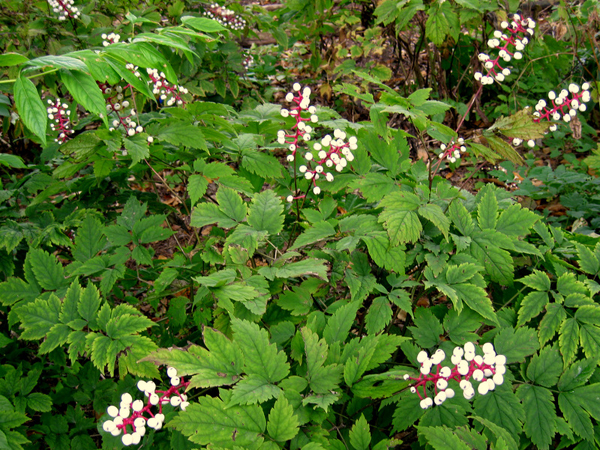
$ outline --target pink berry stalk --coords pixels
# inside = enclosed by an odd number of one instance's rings
[[[50,124],[51,129],[54,131],[58,131],[58,135],[55,139],[55,142],[62,144],[68,140],[70,135],[75,132],[71,128],[70,116],[71,112],[66,103],[61,103],[61,99],[57,98],[56,101],[48,100],[47,114],[49,119],[55,122]]]

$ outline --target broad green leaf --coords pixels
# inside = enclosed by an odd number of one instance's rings
[[[588,291],[585,285],[581,282],[577,280],[574,273],[570,272],[566,272],[558,277],[556,287],[559,293],[565,296],[572,294],[580,294],[586,296],[588,295]]]
[[[99,251],[103,249],[106,244],[106,240],[102,235],[102,226],[99,220],[95,216],[88,215],[84,219],[77,232],[75,240],[75,247],[73,250],[73,257],[78,261],[84,262],[87,261],[96,255]]]
[[[420,400],[418,396],[411,393],[407,390],[401,397],[397,405],[393,415],[392,424],[395,431],[400,432],[405,430],[414,424],[418,419],[422,417],[425,412],[420,406]]]
[[[469,417],[473,419],[482,424],[494,433],[498,440],[497,442],[503,440],[505,444],[505,449],[510,450],[517,450],[518,448],[517,444],[510,433],[504,428],[489,420],[482,417],[474,416]],[[499,446],[494,448],[500,448]]]
[[[352,326],[355,322],[358,309],[362,306],[360,302],[355,301],[347,304],[337,309],[337,310],[328,320],[323,332],[323,337],[329,346],[330,345],[335,342],[344,343]]]
[[[32,249],[29,253],[30,260],[32,265],[32,269],[38,283],[43,289],[52,290],[56,290],[65,285],[64,271],[62,265],[58,262],[54,256],[41,249]]]
[[[521,432],[521,425],[525,418],[524,408],[508,383],[496,386],[496,389],[484,395],[476,395],[474,403],[474,410],[480,416],[487,419],[509,431],[511,435],[516,436]]]
[[[393,246],[391,245],[386,233],[382,231],[380,232],[372,232],[365,236],[361,236],[361,238],[366,245],[370,256],[378,266],[383,267],[392,272],[403,273],[404,271],[406,260],[406,255],[404,251],[401,247]]]
[[[593,442],[594,438],[593,426],[589,416],[581,407],[580,401],[576,394],[572,393],[560,393],[558,397],[558,404],[563,416],[575,433],[588,441]]]
[[[18,65],[29,60],[26,56],[13,52],[8,52],[0,55],[0,66],[5,67]]]
[[[98,85],[92,76],[80,71],[73,71],[65,70],[60,73],[62,81],[76,102],[77,102],[90,112],[95,114],[104,120],[105,124],[108,124],[106,106],[106,102]]]
[[[48,120],[46,109],[42,102],[35,86],[31,80],[20,74],[14,85],[14,93],[15,103],[18,112],[25,126],[31,130],[37,137],[41,139],[43,145],[47,145],[46,136],[47,119]]]
[[[362,339],[358,348],[358,353],[351,356],[346,360],[344,368],[344,378],[347,384],[351,386],[357,381],[359,380],[366,370],[368,370],[369,366],[374,355],[380,340],[379,336],[369,339]],[[374,393],[369,392],[369,398]],[[353,390],[356,395],[356,386]],[[345,356],[346,352],[342,355]]]
[[[445,4],[437,4],[431,7],[425,27],[426,31],[426,36],[436,45],[441,46],[449,35],[453,36],[456,41],[456,35],[460,26],[458,16],[450,6]]]
[[[262,329],[256,324],[243,320],[233,318],[231,326],[234,332],[234,338],[244,354],[246,373],[260,376],[272,383],[278,382],[287,376],[290,369],[285,352],[277,350],[277,347],[269,342],[268,332],[264,329]]]
[[[567,392],[585,384],[593,374],[597,365],[596,359],[583,359],[575,362],[568,367],[562,375],[558,383],[558,388],[560,391]]]
[[[445,315],[443,323],[445,329],[452,342],[458,345],[464,345],[466,342],[478,340],[477,336],[474,332],[480,327],[482,322],[481,317],[470,309],[463,309],[459,314],[456,309],[452,309]]]
[[[106,326],[106,332],[108,336],[115,340],[124,338],[128,335],[139,333],[154,325],[153,321],[144,316],[125,314],[111,319]]]
[[[321,221],[314,224],[299,236],[298,236],[293,245],[289,250],[297,249],[304,246],[309,245],[324,239],[335,234],[335,230],[329,222]]]
[[[600,269],[600,262],[595,254],[585,246],[581,244],[577,243],[576,246],[579,258],[579,265],[582,270],[587,273],[593,275],[597,274]]]
[[[423,205],[418,208],[418,212],[421,216],[430,221],[447,237],[449,232],[450,222],[446,215],[444,213],[439,205],[433,204],[426,204],[428,205]]]
[[[487,189],[478,206],[478,222],[481,229],[495,229],[498,215],[498,204],[494,189]]]
[[[452,429],[445,427],[427,427],[421,426],[417,428],[419,434],[424,436],[428,443],[436,450],[469,450],[469,447],[463,442],[459,438]]]
[[[0,153],[0,165],[4,165],[10,167],[20,169],[25,169],[28,167],[24,163],[21,157],[14,155],[10,154]]]
[[[51,411],[53,402],[52,403],[52,398],[48,395],[39,392],[35,392],[27,395],[27,406],[33,410],[39,412],[47,412]]]
[[[527,369],[527,377],[532,381],[546,387],[551,387],[556,384],[563,370],[563,363],[557,348],[554,346],[547,346],[540,351],[539,355],[534,355]]]
[[[241,222],[245,219],[247,212],[246,206],[240,195],[230,188],[222,187],[218,191],[216,195],[219,207],[223,213],[236,222]]]
[[[133,229],[137,222],[141,220],[144,216],[146,212],[147,206],[145,203],[141,204],[134,196],[130,196],[125,205],[121,214],[117,219],[117,224],[124,227],[128,230],[133,230]]]
[[[367,450],[371,441],[371,437],[370,428],[368,423],[363,414],[361,414],[361,417],[355,422],[350,431],[349,435],[350,443],[355,450]]]
[[[497,323],[497,318],[493,308],[492,303],[484,289],[473,284],[465,283],[454,285],[452,287],[456,292],[459,298],[470,308],[477,313],[495,323]]]
[[[533,273],[515,281],[517,281],[533,289],[540,291],[549,291],[551,287],[551,283],[549,278],[547,274],[534,268]]]
[[[546,313],[542,319],[539,326],[539,337],[540,345],[543,345],[552,338],[559,329],[562,323],[567,316],[567,313],[562,305],[555,303],[551,303],[546,306]]]
[[[282,166],[274,156],[261,152],[256,149],[246,149],[242,151],[242,167],[252,173],[264,178],[277,178],[281,177],[282,171]]]
[[[517,389],[517,395],[521,400],[523,404],[525,413],[524,430],[526,434],[540,450],[549,448],[557,429],[556,428],[556,414],[553,395],[551,391],[541,387],[524,384]]]
[[[535,222],[539,220],[539,217],[533,212],[527,209],[523,208],[518,204],[513,204],[503,211],[498,219],[495,229],[498,231],[510,236],[523,236],[529,233],[529,231]]]
[[[363,177],[355,180],[351,185],[352,187],[360,190],[365,198],[370,202],[379,202],[384,196],[397,189],[397,186],[393,179],[381,173],[373,172],[369,172]]]
[[[503,158],[507,160],[512,162],[517,165],[523,165],[524,161],[521,155],[508,143],[502,138],[498,136],[490,135],[486,135],[485,138],[489,146],[494,152],[498,154]]]
[[[284,217],[283,213],[284,209],[283,205],[280,199],[273,190],[266,190],[254,196],[249,208],[248,224],[258,231],[266,231],[271,235],[275,235],[282,231],[283,227]]]
[[[45,337],[45,339],[42,343],[39,348],[39,354],[46,354],[67,342],[71,331],[71,328],[64,324],[57,323],[51,328]]]
[[[383,212],[379,215],[379,222],[383,224],[389,235],[391,244],[396,246],[402,243],[416,242],[419,238],[422,230],[422,225],[416,212],[421,203],[418,197],[411,193],[403,191],[389,193],[384,197],[380,204],[384,208]]]
[[[274,276],[280,278],[290,278],[310,275],[319,277],[324,280],[327,280],[327,266],[325,266],[325,260],[310,258],[292,263],[285,263],[280,267],[273,268]]]
[[[269,413],[267,425],[267,431],[270,437],[276,441],[283,442],[291,440],[298,434],[299,428],[299,424],[297,416],[294,413],[294,408],[289,403],[285,396],[280,396]]]
[[[474,222],[470,214],[460,200],[455,200],[450,203],[449,212],[449,216],[455,226],[463,236],[470,236],[474,230]]]
[[[101,301],[100,295],[96,286],[91,283],[82,291],[80,301],[77,307],[79,313],[82,318],[88,322],[91,322],[95,319],[97,310],[100,307]]]
[[[241,405],[229,407],[220,399],[208,396],[201,396],[198,401],[191,404],[177,415],[169,422],[170,426],[181,432],[193,442],[202,445],[211,445],[233,450],[234,448],[245,447],[251,450],[255,450],[259,448],[263,441],[262,435],[266,428],[266,421],[262,408],[257,405]]]
[[[34,340],[43,338],[55,325],[59,323],[59,317],[61,306],[60,300],[53,294],[46,300],[40,299],[22,306],[17,310],[17,314],[21,322],[21,326],[25,330],[21,333],[20,338],[26,340]]]
[[[547,292],[533,291],[523,298],[519,312],[519,317],[517,322],[517,326],[523,325],[536,316],[541,313],[549,302],[549,297]]]
[[[218,206],[212,203],[200,203],[192,211],[190,224],[195,227],[199,228],[211,224],[216,223],[223,228],[232,228],[236,226],[237,222],[233,220],[223,212],[221,210]]]
[[[600,353],[600,328],[589,324],[585,324],[580,327],[580,341],[586,357],[591,358],[597,358]]]
[[[456,435],[464,442],[468,445],[470,449],[479,450],[487,450],[488,448],[487,439],[483,436],[474,430],[467,426],[463,427],[458,427],[453,430]]]
[[[446,275],[446,279],[447,283],[451,285],[463,283],[470,280],[477,273],[483,268],[474,264],[468,263],[462,263],[464,264],[447,266]]]
[[[208,186],[208,182],[206,178],[201,175],[196,174],[192,175],[188,179],[188,185],[187,187],[190,198],[192,205],[195,205],[198,201],[206,192]]]
[[[475,257],[485,268],[491,279],[504,285],[511,285],[514,276],[513,260],[508,252],[498,247],[497,242],[494,240],[493,233],[487,232],[477,232],[472,236],[472,242],[470,248],[471,255]]]
[[[423,348],[430,348],[439,344],[440,338],[443,334],[443,329],[438,319],[435,317],[430,309],[422,308],[417,308],[414,315],[414,319],[415,327],[409,327],[417,344]]]
[[[494,340],[494,344],[497,354],[505,355],[507,360],[507,364],[523,361],[525,357],[534,353],[539,347],[538,341],[535,337],[535,330],[527,327],[522,327],[515,329],[508,327],[501,330],[496,336]]]
[[[392,318],[392,309],[388,297],[381,296],[374,299],[369,309],[365,318],[365,327],[370,335],[376,334],[383,330],[387,324],[389,324]]]
[[[224,31],[227,29],[215,20],[203,17],[183,16],[181,19],[182,23],[198,31],[210,33]]]
[[[149,149],[149,145],[146,139],[139,135],[136,135],[132,137],[126,137],[123,139],[123,143],[128,155],[132,158],[132,163],[130,167],[149,157],[150,155]]]
[[[579,326],[575,318],[568,318],[561,324],[560,331],[559,344],[561,353],[562,353],[565,365],[568,365],[574,358],[578,347],[579,339]]]
[[[596,305],[586,305],[578,308],[575,314],[575,318],[581,323],[589,324],[594,325],[600,325],[600,307]]]
[[[39,296],[40,292],[34,285],[30,284],[19,278],[10,277],[4,282],[0,284],[0,303],[6,306],[12,305],[20,300],[33,300]]]
[[[337,389],[343,370],[343,366],[333,364],[325,366],[324,364],[328,355],[328,345],[324,339],[319,340],[318,335],[307,328],[303,328],[301,332],[304,342],[304,347],[306,355],[307,373],[306,377],[313,392],[317,394],[326,394],[333,390]]]
[[[197,126],[181,121],[169,122],[165,127],[161,128],[158,135],[158,138],[176,146],[184,146],[195,149],[202,150],[208,150],[204,134]]]
[[[275,397],[275,398],[280,397],[281,389],[260,376],[256,375],[250,375],[237,382],[231,392],[231,398],[227,406],[232,406],[240,404],[250,404],[263,403]]]
[[[33,66],[38,68],[51,67],[82,71],[87,73],[87,66],[81,61],[79,59],[68,56],[62,55],[48,55],[29,60],[26,64],[28,66]]]

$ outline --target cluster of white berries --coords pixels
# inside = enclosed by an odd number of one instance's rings
[[[216,21],[222,25],[229,28],[233,30],[242,30],[246,25],[246,21],[242,18],[238,16],[235,12],[227,8],[223,7],[216,3],[212,3],[214,4],[209,5],[203,15],[207,17]]]
[[[443,151],[438,154],[440,159],[446,159],[453,164],[456,160],[460,158],[462,153],[466,152],[466,148],[464,145],[464,138],[459,138],[456,142],[452,141],[446,146],[445,144],[441,144],[439,148]]]
[[[254,57],[250,54],[246,54],[242,62],[242,66],[243,66],[245,70],[249,70],[250,68],[254,63]]]
[[[421,365],[419,378],[415,378],[406,374],[403,379],[416,381],[410,386],[410,391],[419,395],[420,405],[424,410],[435,404],[440,405],[446,400],[455,396],[455,391],[449,387],[449,382],[453,380],[459,383],[465,399],[469,400],[475,396],[475,389],[471,380],[477,382],[477,392],[483,396],[503,383],[506,370],[506,357],[495,353],[493,344],[487,343],[482,346],[483,356],[475,354],[475,344],[468,342],[462,347],[456,347],[451,358],[452,368],[441,364],[446,358],[445,352],[439,348],[430,359],[426,351],[421,351],[417,356],[417,360]],[[427,385],[430,381],[434,386],[434,398],[427,396]],[[431,370],[437,365],[436,371]],[[423,394],[418,390],[422,387]]]
[[[549,104],[545,99],[539,100],[535,107],[534,116],[534,122],[538,123],[542,120],[555,121],[563,121],[568,124],[577,114],[577,112],[583,112],[587,110],[586,103],[592,99],[589,91],[590,85],[586,82],[580,86],[574,83],[569,84],[568,89],[563,89],[557,94],[553,90],[548,93]],[[515,146],[522,145],[523,139],[514,138],[512,142]],[[528,140],[527,145],[532,148],[535,147],[535,140]],[[554,123],[549,127],[549,131],[555,131],[558,124]]]
[[[188,94],[188,89],[182,86],[176,85],[171,85],[166,79],[164,72],[159,72],[157,69],[147,68],[147,72],[150,79],[149,84],[151,86],[153,94],[158,95],[161,102],[163,102],[167,106],[171,106],[175,104],[182,105],[185,101],[181,98],[181,94]],[[137,70],[136,66],[135,70]]]
[[[138,381],[137,387],[148,399],[146,403],[142,400],[134,400],[130,393],[123,393],[119,407],[113,405],[108,407],[107,414],[113,419],[103,422],[103,430],[115,436],[123,435],[121,439],[124,446],[137,445],[146,432],[146,426],[158,430],[162,428],[165,418],[162,412],[162,406],[168,404],[174,407],[179,407],[184,411],[189,404],[186,395],[180,393],[179,389],[185,389],[190,383],[184,381],[178,376],[176,368],[170,367],[167,370],[171,386],[165,391],[158,391],[153,381]],[[153,407],[158,407],[160,411],[154,415],[151,411]]]
[[[474,74],[475,79],[485,85],[493,84],[495,80],[501,83],[511,73],[510,69],[502,67],[499,61],[509,62],[513,59],[520,60],[523,56],[522,52],[529,41],[529,37],[534,34],[535,25],[535,21],[530,18],[526,19],[522,19],[518,14],[514,14],[511,23],[504,21],[500,24],[503,31],[499,30],[494,30],[493,37],[486,42],[491,49],[499,49],[498,56],[493,59],[486,53],[479,53],[478,58],[482,63],[488,74],[484,76],[480,71]]]
[[[134,120],[137,115],[136,109],[128,109],[130,106],[130,102],[124,99],[125,94],[122,86],[118,85],[113,88],[106,84],[98,84],[104,94],[109,96],[106,99],[107,103],[106,108],[108,113],[115,112],[116,118],[112,120],[110,129],[108,130],[113,131],[122,126],[126,132],[128,136],[133,136],[144,131],[143,127]]]
[[[74,0],[48,0],[48,5],[52,8],[53,12],[58,14],[58,18],[61,22],[68,18],[77,19],[81,14],[78,8],[74,6]]]
[[[120,35],[115,33],[111,33],[107,35],[107,34],[103,33],[101,36],[103,40],[103,46],[109,46],[107,45],[118,43],[120,40]]]
[[[54,142],[63,143],[67,140],[69,135],[73,134],[75,132],[71,128],[70,118],[69,117],[71,113],[66,103],[61,103],[61,99],[57,98],[56,101],[48,100],[47,116],[50,121],[55,121],[49,125],[53,131],[58,131],[58,135]]]

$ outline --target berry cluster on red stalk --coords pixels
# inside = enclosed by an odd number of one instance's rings
[[[48,5],[52,8],[53,12],[58,14],[58,18],[61,22],[68,18],[73,19],[77,19],[81,14],[78,8],[74,6],[74,0],[48,0]]]
[[[441,143],[440,148],[443,151],[438,154],[440,160],[446,159],[453,164],[456,160],[460,158],[462,153],[466,152],[466,148],[464,145],[464,138],[459,138],[456,142],[453,140],[447,145]]]
[[[171,386],[166,390],[156,390],[156,384],[152,381],[138,381],[137,386],[148,398],[145,404],[143,400],[134,400],[129,392],[122,395],[119,407],[111,406],[107,407],[107,414],[114,419],[103,422],[103,430],[117,437],[123,432],[122,443],[126,446],[138,444],[146,432],[146,426],[158,430],[162,427],[165,417],[162,413],[163,405],[168,404],[174,407],[179,407],[184,411],[189,404],[186,395],[180,392],[185,390],[190,383],[179,377],[175,368],[169,367],[167,371]],[[153,408],[158,408],[158,412],[153,412]]]
[[[171,106],[175,104],[180,105],[185,103],[180,94],[186,94],[189,92],[187,88],[177,85],[172,85],[168,82],[164,73],[152,68],[147,68],[146,70],[150,79],[149,84],[152,89],[153,94],[158,95],[160,100],[167,106]],[[136,66],[134,70],[138,70]]]
[[[113,87],[106,83],[98,83],[103,94],[107,96],[105,99],[107,103],[106,108],[108,114],[114,117],[110,131],[117,130],[121,125],[129,137],[144,131],[142,126],[134,120],[137,115],[136,109],[129,109],[130,105],[130,101],[125,99],[127,89],[132,90],[130,83],[123,87],[119,85]]]
[[[336,128],[332,136],[327,134],[319,143],[313,143],[313,150],[306,151],[303,156],[306,163],[299,166],[298,170],[305,178],[311,182],[312,190],[315,195],[320,194],[321,188],[316,184],[320,178],[330,182],[334,181],[334,174],[328,170],[333,169],[339,173],[355,158],[351,151],[357,149],[357,137],[350,137],[346,143],[346,133]],[[294,116],[296,122],[289,133],[283,130],[278,131],[278,142],[283,145],[288,144],[291,154],[287,156],[287,161],[296,163],[300,144],[311,140],[312,126],[308,123],[317,123],[316,107],[310,105],[310,97],[311,91],[309,87],[302,88],[299,83],[294,83],[292,92],[286,94],[286,100],[294,105],[289,109],[282,109],[280,114],[284,117]],[[296,193],[287,197],[288,202],[305,197],[305,194]],[[309,116],[302,116],[302,112],[308,112]]]
[[[417,394],[421,400],[419,405],[426,410],[434,404],[440,405],[446,400],[455,396],[454,390],[449,387],[449,381],[453,380],[459,383],[459,387],[463,390],[463,395],[468,401],[475,396],[475,389],[471,380],[478,382],[477,391],[483,396],[504,382],[506,358],[504,355],[496,355],[493,344],[487,343],[482,346],[483,356],[475,354],[475,345],[469,341],[462,347],[456,347],[451,358],[451,362],[455,367],[441,366],[446,356],[444,350],[438,349],[430,359],[426,351],[421,351],[416,358],[421,365],[419,378],[412,377],[408,374],[404,376],[404,380],[413,380],[409,391]],[[427,383],[432,383],[434,387],[434,398],[428,397]]]
[[[109,46],[109,45],[118,43],[120,40],[120,35],[116,33],[111,33],[107,35],[105,33],[101,35],[101,36],[103,40],[103,45],[104,47]]]
[[[242,30],[246,25],[246,21],[242,18],[237,15],[234,11],[220,5],[216,3],[212,3],[214,4],[209,5],[203,15],[207,17],[216,21],[222,25],[226,27],[230,28],[234,30]]]
[[[53,131],[58,131],[58,135],[54,142],[63,143],[68,140],[69,135],[73,134],[74,130],[71,129],[70,116],[71,112],[66,103],[61,103],[61,99],[57,98],[56,101],[50,100],[47,101],[49,106],[47,109],[47,113],[48,119],[52,120],[56,123],[51,123],[50,126]]]
[[[488,55],[484,53],[480,53],[478,57],[489,75],[483,75],[480,71],[474,74],[475,79],[479,81],[484,85],[489,84],[493,84],[494,80],[501,82],[511,73],[510,69],[502,66],[499,61],[509,62],[513,58],[519,60],[522,58],[522,51],[529,41],[529,38],[534,34],[535,22],[531,18],[523,19],[517,14],[514,14],[511,23],[504,21],[500,24],[503,31],[499,30],[494,30],[494,37],[488,40],[488,46],[493,49],[495,48],[499,49],[498,55],[493,59]]]

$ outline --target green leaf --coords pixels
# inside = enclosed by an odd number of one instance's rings
[[[240,404],[250,404],[263,403],[275,397],[275,398],[280,397],[281,389],[258,375],[249,375],[241,380],[236,384],[231,392],[231,398],[227,406],[232,406]]]
[[[582,244],[576,243],[576,246],[579,258],[579,265],[582,270],[587,273],[593,275],[597,274],[600,269],[600,262],[594,253]]]
[[[495,323],[497,323],[498,320],[494,311],[491,301],[487,295],[486,291],[482,288],[473,284],[465,283],[454,285],[451,287],[456,291],[459,298],[470,308],[477,313]]]
[[[14,85],[14,93],[15,103],[18,112],[25,126],[31,130],[36,136],[40,138],[44,147],[47,143],[46,138],[47,116],[46,109],[42,102],[35,86],[31,80],[20,74]]]
[[[523,327],[515,329],[507,327],[501,330],[495,337],[494,344],[497,354],[505,355],[507,360],[507,364],[523,361],[525,357],[534,353],[539,347],[538,341],[535,337],[535,330],[527,327]]]
[[[421,426],[417,428],[419,434],[424,436],[429,444],[436,450],[469,450],[469,447],[463,442],[459,438],[452,429],[445,427],[427,427]]]
[[[269,342],[268,332],[264,329],[262,329],[256,324],[243,320],[233,318],[231,326],[234,332],[234,339],[241,349],[245,356],[245,361],[246,373],[260,376],[272,383],[279,381],[287,376],[290,368],[287,359],[286,353],[282,351],[277,351],[277,347]]]
[[[363,414],[361,414],[361,417],[355,422],[350,431],[349,435],[350,443],[355,450],[367,450],[371,441],[371,437],[370,428],[368,423]]]
[[[504,285],[511,285],[514,275],[514,266],[512,258],[508,252],[498,247],[497,242],[494,238],[495,232],[476,232],[472,237],[472,242],[470,248],[471,255],[475,257],[485,268],[491,279]]]
[[[21,333],[20,338],[26,340],[34,340],[43,338],[55,325],[59,323],[59,318],[61,303],[59,299],[53,294],[46,301],[40,298],[33,302],[23,305],[17,310],[17,314],[21,322],[21,326],[25,330]]]
[[[536,292],[531,292],[523,298],[519,312],[519,317],[517,322],[517,326],[523,325],[536,316],[544,309],[549,302],[549,297],[547,292],[543,292],[535,291]]]
[[[539,220],[539,217],[533,212],[527,209],[522,208],[520,204],[513,204],[503,211],[498,219],[495,229],[498,231],[510,236],[523,236],[529,233],[529,231],[535,222]]]
[[[380,204],[385,209],[380,213],[378,221],[383,224],[388,233],[392,245],[397,245],[402,243],[415,242],[419,239],[422,229],[422,225],[418,218],[416,211],[421,204],[419,198],[414,194],[403,191],[389,193],[384,197]]]
[[[428,205],[423,205],[418,208],[418,212],[421,216],[430,221],[447,237],[449,232],[450,222],[444,213],[439,205],[433,204],[426,204]]]
[[[132,159],[132,163],[130,167],[149,157],[149,145],[146,139],[139,135],[136,135],[132,137],[124,137],[123,142],[124,146],[128,153],[128,154]]]
[[[414,424],[426,412],[419,405],[420,400],[418,396],[407,391],[406,390],[398,402],[397,406],[393,415],[392,423],[395,431],[400,432],[405,430]]]
[[[509,431],[511,435],[516,436],[521,432],[521,424],[525,419],[525,415],[524,408],[508,383],[506,383],[496,387],[494,391],[489,392],[485,395],[476,395],[474,403],[475,412],[480,416],[487,419]]]
[[[551,387],[556,384],[563,370],[563,364],[557,348],[554,346],[547,346],[540,351],[539,355],[534,355],[527,369],[527,377],[532,381],[546,387]]]
[[[481,317],[470,309],[463,309],[459,314],[456,309],[452,309],[445,315],[443,323],[445,329],[452,342],[458,345],[464,345],[466,342],[478,340],[477,336],[474,332],[481,326]]]
[[[181,19],[182,23],[198,31],[210,33],[218,32],[227,30],[226,28],[216,21],[208,18],[202,17],[183,16]]]
[[[141,332],[154,325],[154,322],[148,318],[144,316],[125,314],[120,316],[111,318],[106,326],[106,334],[111,338],[115,340],[121,339],[129,335]]]
[[[439,6],[435,6],[431,7],[425,27],[426,27],[426,36],[436,45],[441,46],[444,42],[447,36],[455,34],[460,27],[458,16],[449,5],[442,4]]]
[[[551,303],[546,306],[546,314],[542,319],[539,326],[539,337],[540,345],[543,345],[552,338],[561,325],[563,321],[567,316],[567,313],[562,305],[555,303]]]
[[[485,137],[487,143],[491,149],[505,159],[512,162],[517,165],[521,165],[524,163],[523,159],[519,153],[509,144],[502,138],[497,136],[487,135]]]
[[[501,448],[505,448],[509,450],[517,450],[518,448],[517,444],[510,433],[504,428],[495,424],[494,422],[489,420],[482,417],[475,416],[469,417],[477,421],[485,426],[493,432],[496,436],[498,440],[497,443],[503,440],[506,446]]]
[[[54,256],[41,249],[32,249],[29,253],[33,271],[37,281],[43,289],[54,290],[61,288],[65,285],[64,271],[62,265],[58,262]]]
[[[25,169],[28,167],[24,163],[21,157],[15,155],[9,154],[0,153],[0,165],[4,165],[10,167],[20,169]]]
[[[583,359],[575,362],[567,368],[560,378],[558,385],[558,390],[565,392],[571,391],[576,388],[585,384],[594,373],[597,365],[596,359]]]
[[[53,403],[51,397],[47,395],[42,393],[35,392],[27,395],[27,406],[33,410],[37,412],[47,412],[51,411]]]
[[[101,91],[93,77],[85,72],[64,70],[60,72],[62,81],[75,100],[77,102],[89,111],[101,117],[108,126],[106,106],[106,102]]]
[[[223,228],[232,228],[236,226],[237,222],[228,217],[218,206],[212,203],[201,203],[194,208],[192,212],[190,224],[195,227],[202,227],[206,225],[216,223]]]
[[[453,223],[460,233],[464,236],[470,236],[474,230],[474,222],[470,214],[462,203],[458,200],[455,200],[450,203],[449,211],[449,216]]]
[[[96,286],[90,283],[82,292],[79,304],[77,305],[77,309],[81,317],[88,322],[92,322],[95,318],[97,310],[100,306],[101,300],[100,295]]]
[[[358,309],[362,306],[360,302],[355,301],[347,304],[337,309],[333,315],[328,320],[323,332],[323,337],[329,346],[330,345],[335,342],[344,343],[352,326],[355,322]]]
[[[248,224],[258,231],[266,231],[271,235],[275,235],[281,232],[283,228],[284,218],[283,212],[284,208],[280,199],[273,190],[266,190],[253,197],[249,210]]]
[[[579,340],[579,326],[575,318],[567,318],[562,324],[560,328],[559,346],[564,360],[564,364],[567,365],[572,361],[575,356]]]
[[[318,335],[305,327],[301,332],[304,342],[304,348],[306,353],[307,373],[306,377],[313,392],[320,394],[326,394],[333,390],[336,390],[342,375],[343,366],[333,364],[325,366],[324,364],[327,359],[328,353],[328,346],[324,339],[319,340]]]
[[[388,297],[381,296],[374,299],[369,309],[365,318],[365,324],[367,331],[370,335],[376,334],[383,330],[387,324],[389,324],[392,318],[392,309]]]
[[[195,205],[198,201],[206,192],[208,185],[208,181],[205,177],[201,175],[196,174],[192,175],[188,178],[188,187],[187,187],[191,202],[192,205]]]
[[[580,401],[576,394],[572,393],[560,393],[558,397],[558,404],[563,416],[575,433],[588,441],[593,442],[594,440],[594,435],[592,423],[589,416],[581,407]]]
[[[165,127],[160,129],[158,136],[158,138],[176,146],[184,146],[195,149],[202,150],[208,150],[207,144],[203,133],[199,128],[189,123],[181,121],[174,122],[170,120]]]
[[[220,210],[231,219],[238,223],[242,222],[245,218],[247,213],[247,209],[245,204],[239,194],[232,189],[225,187],[220,187],[216,195]]]
[[[267,425],[267,431],[270,437],[276,441],[283,442],[293,439],[299,433],[299,424],[297,416],[294,413],[294,407],[290,405],[285,396],[280,396],[269,413]]]
[[[547,274],[534,268],[533,273],[520,279],[515,281],[520,282],[525,285],[539,291],[549,291],[551,287],[551,283],[549,278]]]
[[[291,263],[285,263],[280,267],[273,268],[274,276],[280,278],[289,278],[305,276],[309,275],[316,276],[324,280],[327,280],[327,267],[324,260],[312,258],[307,259]],[[260,269],[258,273],[263,273]]]
[[[548,128],[548,124],[535,119],[532,113],[531,107],[517,112],[508,117],[500,117],[496,122],[489,130],[497,129],[501,131],[506,137],[517,138],[524,140],[536,139],[544,137]]]
[[[583,324],[580,329],[580,341],[584,351],[585,355],[589,358],[593,358],[597,357],[600,353],[600,328],[587,324]]]
[[[78,261],[84,262],[94,257],[99,251],[103,249],[106,244],[106,239],[102,237],[102,226],[99,220],[95,216],[87,215],[78,230],[75,240],[75,247],[73,250],[73,257]]]
[[[482,230],[487,229],[495,229],[498,215],[498,203],[496,198],[495,191],[488,188],[478,206],[478,219],[479,225]]]
[[[437,318],[435,317],[430,309],[422,308],[417,308],[414,315],[414,322],[417,327],[409,327],[418,345],[424,348],[430,348],[439,344],[440,338],[443,334],[443,329],[441,324]]]
[[[368,172],[363,178],[359,178],[352,182],[352,187],[360,190],[365,198],[370,202],[379,202],[384,196],[397,189],[397,186],[393,179],[381,173],[373,172]]]
[[[39,68],[49,67],[62,68],[72,70],[77,70],[87,72],[87,66],[83,62],[78,59],[69,56],[61,55],[49,55],[40,57],[30,60],[26,64],[27,66],[31,66]]]
[[[29,60],[26,56],[13,52],[8,52],[0,55],[0,66],[5,67],[18,65]]]
[[[541,387],[523,384],[517,390],[517,395],[521,400],[523,404],[525,413],[524,430],[526,434],[539,449],[548,449],[556,432],[556,414],[553,394],[547,389]]]
[[[252,173],[264,178],[277,178],[281,177],[282,171],[282,166],[274,156],[261,152],[255,149],[244,149],[242,152],[242,167]]]
[[[201,396],[196,403],[190,404],[185,411],[181,411],[169,422],[170,426],[181,432],[193,442],[202,445],[211,445],[233,450],[234,448],[245,447],[251,450],[258,449],[263,441],[262,433],[266,430],[266,421],[262,408],[257,405],[241,405],[229,407],[218,398],[207,396]]]
[[[40,346],[39,350],[39,354],[46,354],[67,342],[71,331],[71,328],[66,325],[57,323],[51,328],[46,336],[44,341]]]
[[[4,282],[0,284],[0,301],[3,305],[8,306],[12,305],[20,300],[33,300],[39,296],[40,292],[34,285],[30,284],[19,278],[10,277]]]
[[[298,237],[295,241],[293,245],[289,250],[297,249],[304,246],[309,245],[324,239],[335,234],[335,228],[328,222],[323,221],[315,223],[309,228],[300,235]]]

